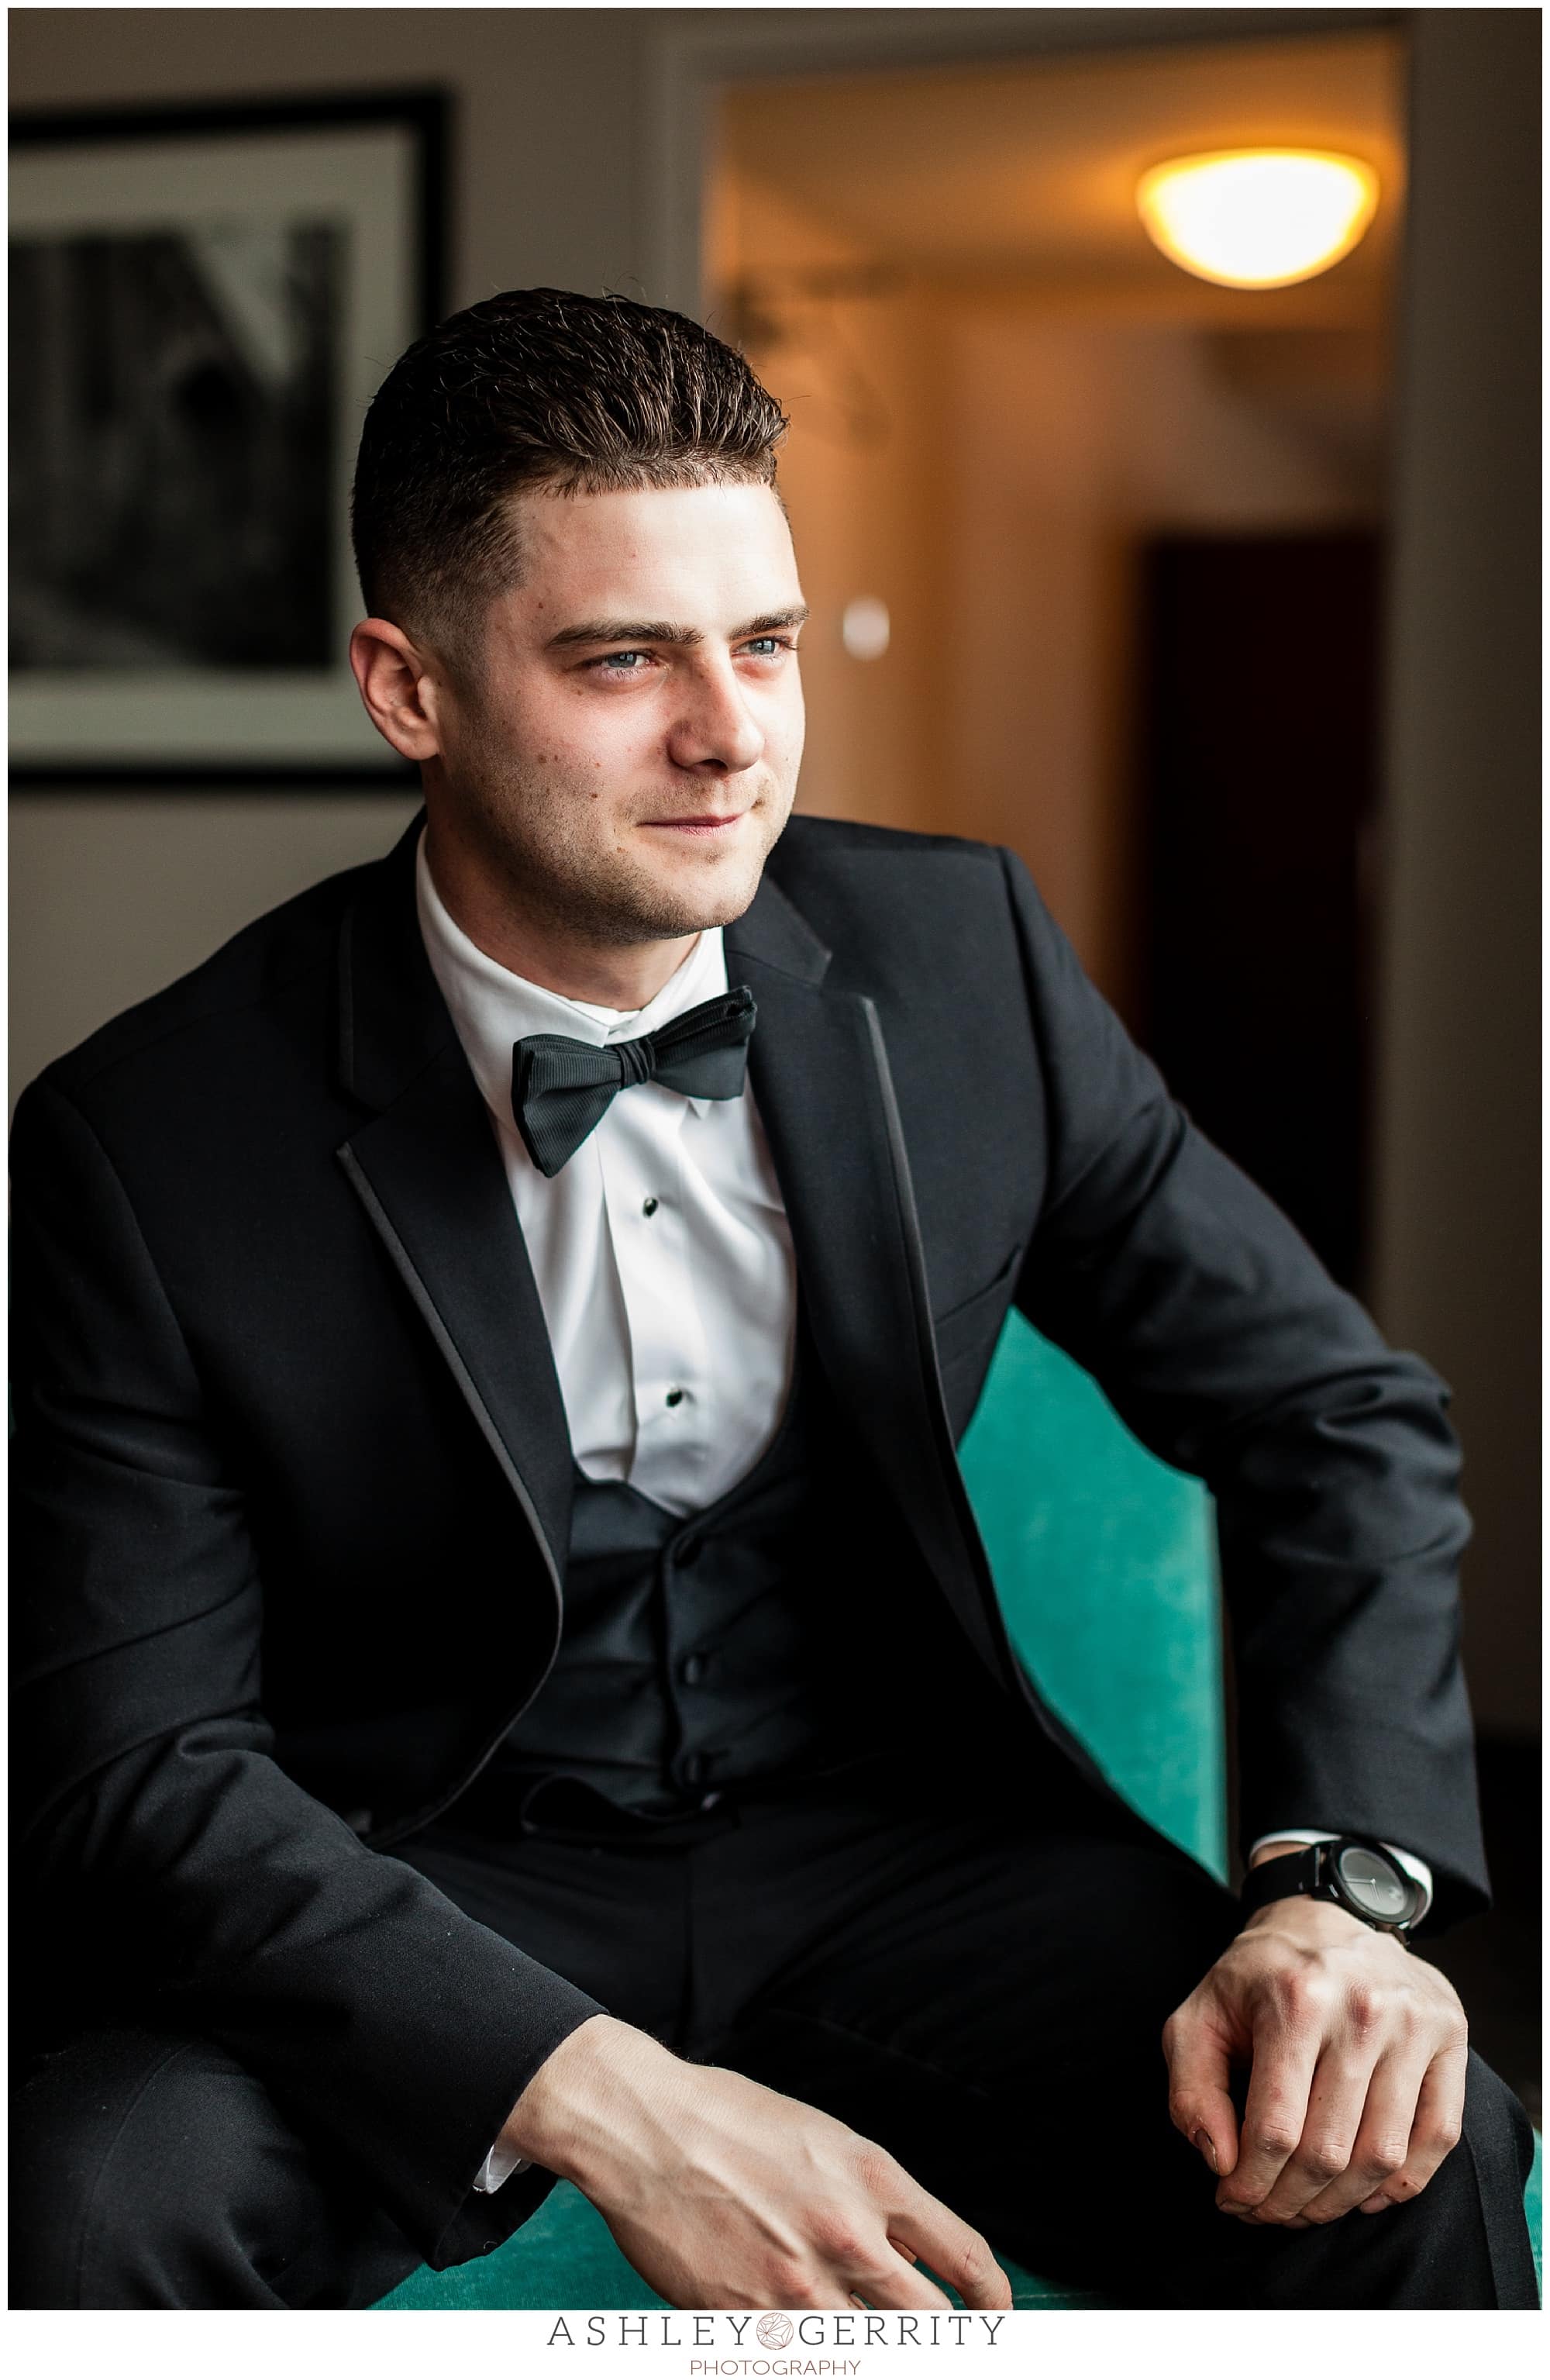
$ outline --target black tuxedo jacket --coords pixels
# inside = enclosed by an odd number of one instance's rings
[[[14,1135],[16,1783],[30,1970],[89,1979],[98,2017],[134,1994],[232,2046],[311,2130],[370,2170],[380,2197],[434,2262],[465,2254],[489,2222],[469,2183],[527,2077],[592,2003],[442,1899],[391,1850],[455,1798],[538,1688],[559,1640],[572,1468],[560,1389],[494,1135],[424,954],[414,910],[413,831],[386,859],[333,879],[255,923],[198,970],[50,1067],[21,1100]],[[1010,1650],[955,1459],[1010,1303],[1078,1358],[1146,1445],[1207,1482],[1217,1498],[1240,1704],[1244,1835],[1289,1823],[1371,1831],[1428,1857],[1455,1912],[1483,1896],[1468,1717],[1457,1651],[1456,1559],[1467,1533],[1440,1381],[1384,1342],[1272,1205],[1195,1130],[1088,982],[1016,858],[991,847],[797,817],[727,945],[729,974],[757,996],[751,1074],[785,1197],[816,1344],[969,1644],[1029,1731],[1066,1740]],[[549,2185],[527,2174],[501,2193],[502,2230]]]

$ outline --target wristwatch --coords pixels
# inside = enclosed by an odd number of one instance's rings
[[[1241,1903],[1246,1915],[1279,1899],[1300,1895],[1333,1902],[1373,1928],[1397,1936],[1406,1943],[1423,1905],[1422,1888],[1380,1843],[1371,1839],[1350,1835],[1318,1842],[1260,1863],[1245,1875]]]

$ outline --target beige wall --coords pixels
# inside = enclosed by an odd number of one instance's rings
[[[206,802],[188,796],[32,796],[13,802],[11,814],[10,1031],[13,1099],[42,1067],[111,1016],[197,965],[255,917],[323,878],[388,848],[418,808],[404,796],[316,795],[297,799],[243,793]]]

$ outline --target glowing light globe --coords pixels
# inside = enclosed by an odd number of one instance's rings
[[[1379,193],[1377,175],[1363,160],[1332,152],[1276,149],[1217,152],[1166,161],[1144,174],[1135,193],[1142,222],[1156,246],[1176,263],[1199,277],[1231,287],[1265,288],[1290,285],[1327,270],[1354,249],[1374,219]]]

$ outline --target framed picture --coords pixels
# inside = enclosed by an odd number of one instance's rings
[[[227,108],[16,118],[13,128],[10,248],[12,781],[52,785],[395,782],[407,775],[365,719],[345,654],[359,602],[348,540],[348,492],[364,410],[394,360],[442,310],[444,100],[417,92]]]

